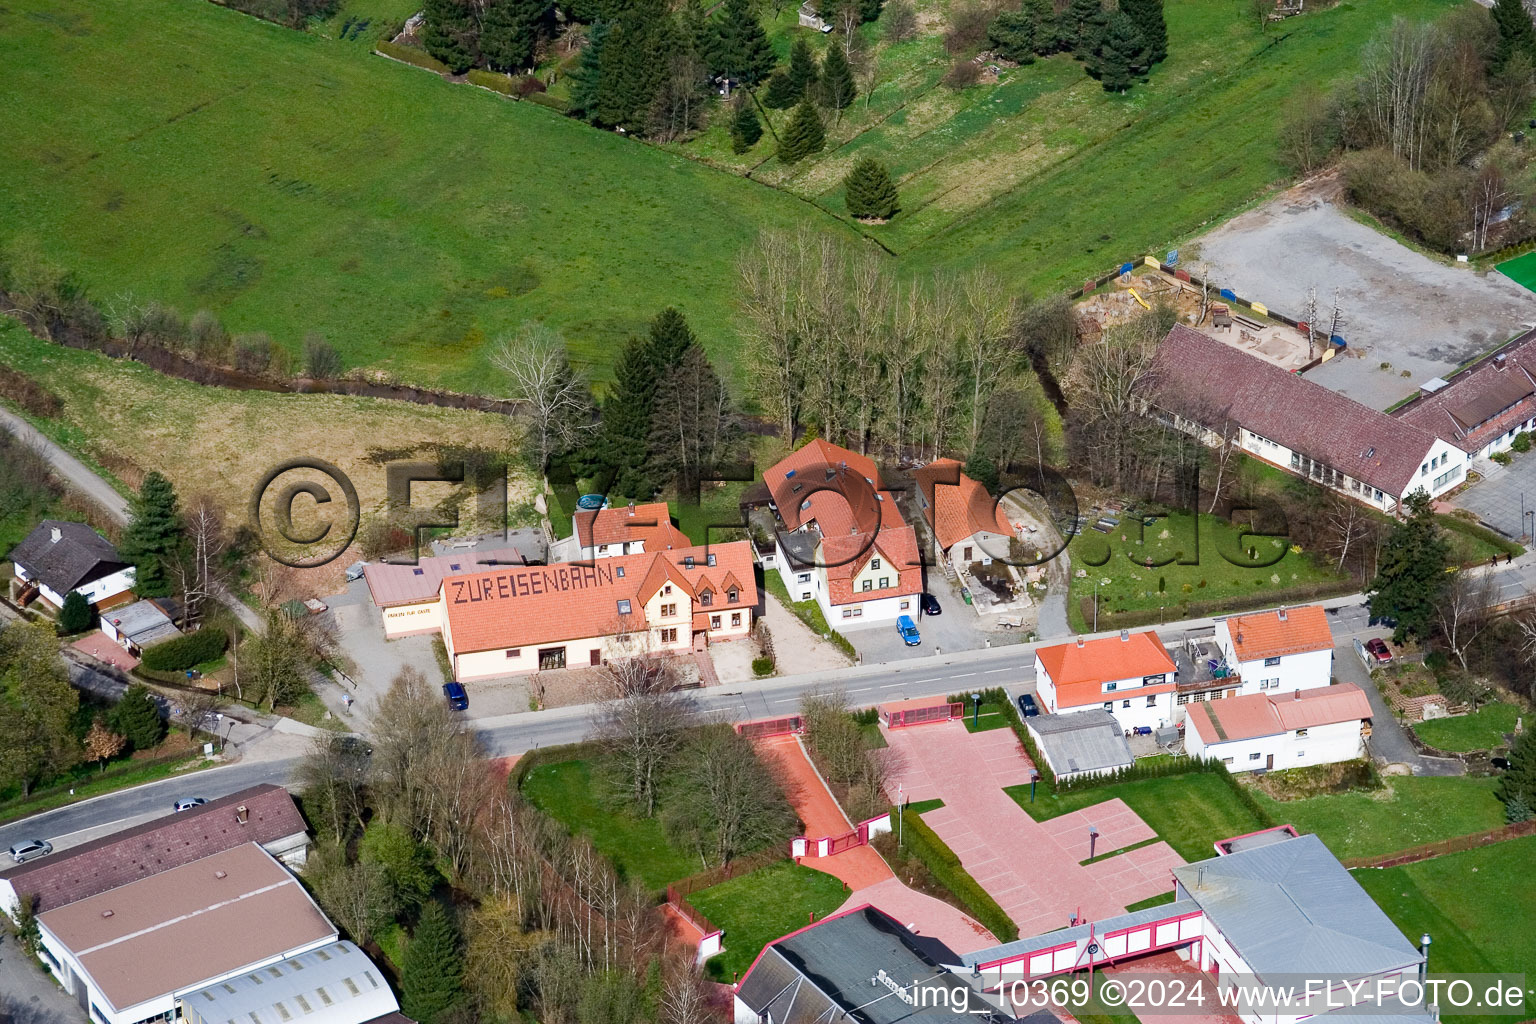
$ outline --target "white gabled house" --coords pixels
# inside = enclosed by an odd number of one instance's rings
[[[1217,621],[1215,628],[1216,643],[1227,663],[1241,679],[1240,694],[1302,690],[1330,686],[1332,674],[1333,640],[1325,609],[1320,604],[1236,615]]]
[[[1035,665],[1038,698],[1045,712],[1056,714],[1101,710],[1111,713],[1123,730],[1152,729],[1173,724],[1177,666],[1155,632],[1131,633],[1123,630],[1119,636],[1043,647],[1036,650]]]
[[[98,612],[133,602],[134,567],[126,562],[112,544],[85,524],[45,519],[11,551],[9,557],[13,564],[12,594],[16,602],[24,607],[39,598],[57,610],[61,609],[67,595],[72,591],[80,593]]]
[[[1210,703],[1191,704],[1186,711],[1185,752],[1190,755],[1221,760],[1231,772],[1279,770],[1340,762],[1362,757],[1371,727],[1372,709],[1364,693],[1351,683],[1278,694],[1254,693]]]

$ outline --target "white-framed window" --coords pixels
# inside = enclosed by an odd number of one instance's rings
[[[627,599],[622,599],[617,602],[617,609],[619,614],[623,615],[627,615],[631,613],[631,602]]]
[[[732,613],[731,620],[731,625],[734,627],[739,627],[742,623],[742,615],[740,612]]]
[[[598,550],[599,553],[606,553],[608,549],[608,545],[604,544],[603,545],[599,545]]]
[[[1104,702],[1103,709],[1107,711],[1113,711],[1113,701],[1110,702]]]
[[[731,603],[735,603],[739,598],[739,591],[735,588],[730,588],[728,591],[728,601]]]
[[[812,599],[812,593],[807,591],[808,592],[802,592],[800,600],[803,601],[808,601]]]
[[[861,590],[864,592],[870,592],[873,588],[873,581],[865,579],[867,580],[862,581],[862,585]]]
[[[809,583],[811,579],[810,573],[802,573],[797,575],[797,582],[802,583]]]
[[[1146,707],[1155,707],[1157,702],[1157,695],[1149,695],[1146,699]]]
[[[1131,705],[1131,701],[1128,699],[1122,701],[1122,709],[1128,709]]]
[[[721,628],[722,620],[721,616],[715,615],[710,618],[711,628],[713,629],[717,629]]]
[[[889,577],[881,577],[879,583],[879,589],[886,589],[890,586]]]
[[[1259,752],[1254,752],[1249,755],[1249,761],[1260,760],[1263,756],[1263,754]]]
[[[881,560],[877,557],[871,560],[870,567],[874,570],[879,570],[881,567]]]
[[[675,603],[663,604],[660,609],[662,617],[675,617],[677,613],[677,606]]]
[[[1117,690],[1118,684],[1117,682],[1109,682],[1104,684],[1103,688],[1103,692],[1113,692]]]
[[[706,556],[706,561],[707,565],[712,567],[716,565],[716,553],[708,553]]]
[[[910,606],[910,600],[902,600],[899,605],[899,609],[903,611],[909,610]]]

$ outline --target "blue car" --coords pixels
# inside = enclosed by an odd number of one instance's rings
[[[443,692],[448,701],[451,710],[466,710],[468,706],[468,699],[464,687],[459,682],[452,682],[443,685]]]
[[[920,634],[912,618],[908,615],[900,615],[897,621],[898,632],[907,646],[918,646],[921,642]]]

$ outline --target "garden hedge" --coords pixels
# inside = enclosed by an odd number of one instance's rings
[[[376,47],[377,52],[400,61],[442,74],[449,73],[449,67],[422,50],[382,40]]]
[[[1019,935],[1017,926],[985,890],[963,867],[959,859],[910,806],[901,812],[904,825],[904,839],[906,848],[925,864],[936,880],[961,900],[970,914],[1001,942],[1015,941]]]
[[[142,664],[147,670],[176,672],[183,671],[217,658],[224,653],[229,638],[222,629],[203,628],[189,634],[185,634],[147,648],[143,651]]]

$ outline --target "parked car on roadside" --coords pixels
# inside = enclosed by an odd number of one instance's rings
[[[466,710],[468,705],[467,693],[461,683],[451,682],[443,685],[443,692],[448,701],[451,710]]]
[[[906,646],[918,646],[921,642],[920,633],[910,615],[900,615],[897,620],[898,631]]]
[[[13,844],[9,849],[9,854],[14,862],[18,864],[50,854],[53,848],[50,842],[42,839],[32,839]]]
[[[932,594],[924,592],[920,594],[920,607],[923,615],[932,616],[936,616],[940,615],[942,610],[940,604]]]
[[[1040,710],[1034,696],[1028,693],[1019,695],[1017,702],[1021,716],[1026,718],[1039,716]]]
[[[178,799],[173,806],[174,812],[183,812],[205,804],[208,802],[206,798],[198,797],[192,797]]]
[[[1393,657],[1390,649],[1384,640],[1380,638],[1374,638],[1365,642],[1365,648],[1374,663],[1378,665],[1387,665],[1392,663]]]

